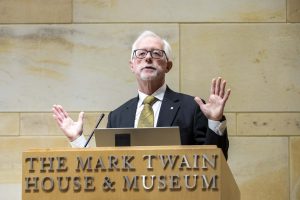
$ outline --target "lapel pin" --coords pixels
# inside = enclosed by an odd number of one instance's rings
[[[171,110],[173,110],[173,107],[170,107]]]

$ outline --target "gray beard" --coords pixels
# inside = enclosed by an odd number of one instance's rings
[[[141,79],[145,81],[147,81],[154,80],[157,76],[157,72],[156,72],[151,75],[149,76],[148,74],[147,76],[143,74],[141,74]]]
[[[141,80],[146,81],[148,81],[156,79],[156,78],[158,74],[157,69],[156,71],[153,72],[155,73],[153,73],[149,76],[150,75],[146,75],[142,72],[140,75]]]

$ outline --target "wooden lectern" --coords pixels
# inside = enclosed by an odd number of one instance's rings
[[[22,163],[23,176],[22,179],[22,200],[66,200],[83,199],[94,200],[98,199],[109,200],[139,200],[143,199],[168,200],[209,200],[240,200],[240,192],[221,150],[213,146],[155,146],[151,147],[108,147],[81,149],[64,148],[56,149],[34,149],[23,152]]]

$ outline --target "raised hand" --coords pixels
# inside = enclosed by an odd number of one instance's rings
[[[195,97],[195,100],[198,104],[203,113],[208,119],[216,121],[220,121],[222,118],[226,101],[227,101],[231,91],[229,88],[225,93],[226,82],[224,79],[223,81],[221,77],[216,78],[212,79],[211,92],[208,100],[205,105],[202,100],[199,97]]]
[[[76,139],[82,134],[83,130],[83,123],[84,113],[82,112],[79,113],[78,120],[79,121],[75,122],[70,118],[68,114],[63,108],[61,105],[53,105],[52,112],[53,110],[53,117],[63,132],[68,138],[70,141],[74,141]]]

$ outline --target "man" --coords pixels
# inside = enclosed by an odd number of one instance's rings
[[[226,127],[226,121],[223,115],[225,104],[230,94],[230,90],[225,91],[226,81],[219,77],[212,80],[211,91],[209,98],[206,104],[198,97],[193,97],[172,91],[165,83],[165,75],[172,69],[171,50],[170,45],[164,40],[153,32],[145,31],[137,38],[132,47],[132,51],[130,63],[130,69],[137,79],[138,87],[138,96],[125,103],[109,114],[107,128],[114,128],[137,127],[147,127],[151,126],[158,127],[179,126],[182,145],[216,145],[221,148],[226,158],[229,145]],[[69,139],[73,147],[83,147],[86,138],[82,135],[83,129],[83,112],[79,113],[78,121],[74,122],[60,105],[53,105],[53,117],[64,133]],[[145,99],[152,99],[147,103]],[[145,115],[146,108],[149,112]]]

